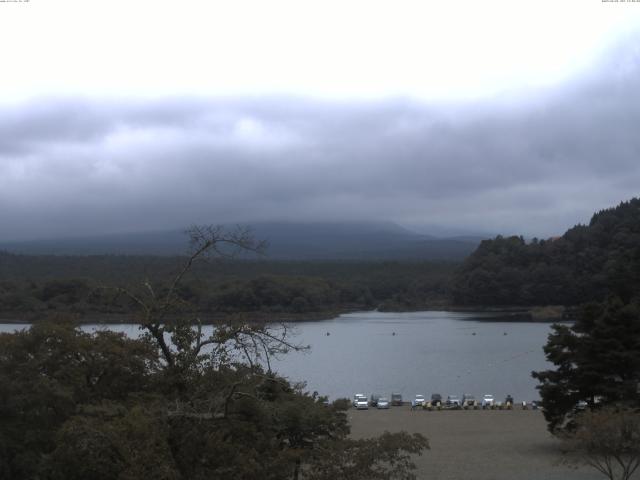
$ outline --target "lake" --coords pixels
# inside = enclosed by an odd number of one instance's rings
[[[288,325],[294,333],[293,342],[303,345],[310,345],[310,351],[290,353],[272,363],[273,369],[293,381],[305,380],[309,391],[316,391],[333,399],[340,397],[352,397],[354,393],[377,393],[389,395],[393,392],[400,392],[408,400],[418,393],[430,396],[434,391],[443,395],[470,393],[478,398],[489,392],[501,401],[509,393],[518,401],[538,399],[535,380],[530,376],[531,371],[549,368],[542,349],[550,332],[550,325],[546,323],[511,323],[482,320],[486,313],[429,311],[425,312],[392,313],[372,311],[346,314],[330,320],[303,322]],[[139,333],[137,325],[86,325],[84,329],[108,328],[135,336]],[[13,331],[24,326],[12,324],[0,324],[0,331]]]

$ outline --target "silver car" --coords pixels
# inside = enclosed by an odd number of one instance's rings
[[[488,408],[493,408],[495,405],[495,400],[493,395],[489,394],[485,394],[483,397],[481,404],[483,409]]]
[[[445,408],[450,408],[457,409],[462,407],[460,398],[456,395],[448,395],[445,404]]]
[[[377,403],[377,408],[380,409],[389,409],[390,407],[390,400],[385,397],[379,397]]]

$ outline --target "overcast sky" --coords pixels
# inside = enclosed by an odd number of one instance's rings
[[[194,223],[249,222],[259,220],[389,220],[425,232],[479,232],[551,236],[589,218],[592,212],[640,194],[640,2],[565,1],[407,2],[306,2],[302,1],[158,2],[31,0],[27,2],[0,2],[0,226],[0,240],[64,236],[180,227]]]

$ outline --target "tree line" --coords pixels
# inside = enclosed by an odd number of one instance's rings
[[[400,310],[447,303],[450,278],[456,264],[440,262],[284,262],[243,260],[217,261],[194,265],[192,276],[181,284],[178,294],[196,311],[212,315],[254,312],[270,314],[290,313],[295,314],[316,313],[375,308]],[[169,287],[162,279],[170,278],[185,259],[181,257],[139,257],[109,256],[81,257],[27,256],[2,253],[0,257],[0,312],[4,317],[35,318],[54,313],[71,313],[79,315],[97,315],[106,314],[127,315],[135,310],[131,301],[107,287],[132,284],[141,278],[148,278],[158,292]]]
[[[466,259],[457,272],[452,283],[452,298],[454,303],[464,305],[577,305],[592,301],[602,301],[613,293],[628,302],[640,289],[640,199],[634,198],[615,207],[595,213],[587,225],[576,225],[560,237],[544,240],[534,239],[527,241],[522,237],[501,237],[483,241],[472,255]]]

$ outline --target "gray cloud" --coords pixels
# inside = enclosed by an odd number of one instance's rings
[[[471,105],[428,105],[402,99],[372,102],[334,102],[282,97],[229,99],[183,98],[150,100],[40,99],[10,107],[0,107],[0,218],[3,240],[176,227],[198,222],[216,223],[274,219],[390,220],[417,228],[444,227],[452,229],[545,236],[560,233],[577,222],[587,222],[592,212],[638,194],[640,182],[640,93],[640,67],[637,52],[627,53],[601,65],[600,70],[573,83],[527,98],[497,99]]]

